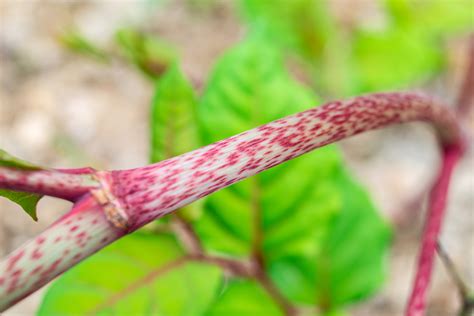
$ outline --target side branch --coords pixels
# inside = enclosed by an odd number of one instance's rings
[[[7,167],[0,167],[0,189],[5,189],[28,192],[51,196],[73,201],[85,194],[92,188],[98,187],[98,183],[89,171],[85,173],[79,173],[75,171],[59,170],[25,170]]]
[[[462,155],[463,149],[458,146],[453,145],[451,146],[446,146],[443,150],[442,156],[443,160],[440,172],[436,181],[430,193],[427,218],[424,229],[420,254],[418,261],[417,270],[413,288],[407,308],[406,316],[415,316],[424,315],[425,307],[426,293],[432,272],[437,242],[443,220],[447,202],[447,198],[450,181],[454,168]]]

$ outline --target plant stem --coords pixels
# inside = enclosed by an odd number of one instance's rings
[[[275,121],[191,152],[145,167],[121,171],[111,171],[112,176],[107,179],[113,195],[122,203],[127,214],[129,229],[134,230],[155,219],[220,189],[317,148],[360,133],[393,124],[418,120],[431,121],[437,126],[443,140],[448,143],[454,143],[462,137],[455,117],[449,110],[438,105],[430,99],[414,94],[392,94],[376,94],[357,98],[347,101],[337,101]]]
[[[463,151],[462,147],[455,145],[452,145],[443,147],[443,161],[440,173],[430,193],[427,219],[423,234],[421,250],[417,266],[417,271],[414,284],[407,308],[406,315],[411,316],[424,315],[425,308],[426,292],[431,276],[436,250],[436,244],[443,220],[447,201],[447,196],[452,173],[455,166],[462,155]]]
[[[115,240],[124,235],[124,231],[113,226],[106,217],[102,208],[91,195],[87,195],[75,204],[74,208],[37,237],[28,242],[12,253],[0,263],[0,312],[4,310],[35,291],[61,273]]]
[[[467,286],[464,282],[457,270],[454,263],[449,256],[447,252],[438,240],[437,247],[437,251],[439,256],[450,276],[457,288],[462,299],[465,300],[469,295],[469,290]]]
[[[359,97],[345,101],[335,101],[267,124],[185,154],[151,165],[136,169],[94,173],[94,177],[99,181],[100,187],[92,189],[75,207],[73,211],[51,226],[36,239],[20,248],[0,263],[0,312],[42,286],[59,274],[73,266],[80,260],[99,250],[112,241],[143,226],[153,220],[218,190],[317,148],[360,133],[393,124],[419,120],[431,122],[436,126],[445,145],[447,161],[443,174],[449,175],[460,153],[457,149],[462,142],[461,131],[454,114],[429,98],[409,93],[383,93]],[[423,290],[430,278],[433,245],[431,241],[439,230],[440,215],[435,211],[427,226],[421,273]],[[28,273],[41,266],[49,271],[34,279]],[[447,181],[443,180],[437,186],[432,195],[447,189]],[[41,261],[34,261],[32,257],[38,248],[43,254]],[[64,241],[56,246],[53,239],[62,236]],[[81,232],[71,232],[73,225],[79,225]],[[66,250],[78,258],[63,257]],[[17,185],[18,189],[32,189],[32,185],[24,187]],[[50,195],[57,196],[62,194],[53,190]],[[37,244],[38,240],[49,241],[41,243],[41,249]],[[10,186],[4,181],[0,187]],[[435,205],[444,205],[445,199]],[[59,192],[65,188],[55,187]],[[436,230],[431,229],[434,222]]]
[[[297,315],[297,309],[293,306],[291,302],[286,299],[281,293],[278,288],[274,285],[271,279],[266,275],[265,271],[261,270],[261,271],[257,273],[256,278],[267,292],[282,309],[287,316],[293,316]]]
[[[181,242],[185,247],[190,254],[203,254],[203,248],[200,240],[190,223],[178,213],[174,213],[173,220],[175,225],[173,225],[175,229],[174,229],[177,235]]]
[[[77,169],[69,171],[67,170],[24,170],[5,167],[0,167],[0,188],[18,191],[28,192],[52,196],[73,201],[77,199],[99,185],[92,175],[92,169],[80,169],[84,172],[77,172]]]

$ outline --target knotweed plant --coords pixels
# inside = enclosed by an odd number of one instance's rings
[[[406,315],[422,315],[425,309],[426,291],[430,281],[437,240],[441,228],[451,174],[465,147],[464,137],[458,119],[452,110],[429,97],[411,92],[370,94],[346,100],[338,100],[284,117],[194,150],[183,153],[179,146],[193,138],[195,132],[182,129],[174,146],[166,143],[168,129],[155,128],[151,138],[161,150],[153,153],[153,160],[162,160],[147,166],[126,170],[99,171],[89,168],[67,170],[39,167],[15,158],[3,152],[0,157],[0,194],[20,203],[35,217],[34,205],[44,194],[74,202],[72,209],[39,235],[10,254],[0,262],[0,311],[6,310],[56,277],[103,248],[162,217],[171,217],[178,225],[188,249],[185,254],[176,250],[166,238],[159,242],[158,253],[154,252],[156,244],[148,243],[144,236],[139,250],[125,247],[131,256],[148,256],[143,262],[157,265],[157,269],[143,268],[145,275],[131,282],[121,294],[112,295],[88,309],[86,313],[96,313],[111,305],[116,306],[127,295],[131,295],[147,282],[178,267],[186,267],[188,273],[197,267],[186,265],[190,262],[199,262],[220,267],[228,274],[248,279],[258,284],[276,302],[277,308],[271,312],[297,315],[303,309],[293,301],[306,301],[288,289],[282,289],[282,280],[275,280],[269,257],[278,250],[264,252],[270,247],[257,226],[253,232],[249,260],[236,259],[207,251],[183,212],[170,214],[231,185],[319,148],[361,133],[395,124],[417,121],[427,122],[433,125],[439,137],[442,161],[438,177],[430,193],[428,214],[421,244],[415,280]],[[152,117],[159,118],[163,109],[162,100],[168,97],[176,102],[174,109],[187,106],[194,97],[189,84],[184,82],[175,66],[159,85]],[[330,312],[335,304],[323,293],[319,293],[317,305],[321,312]],[[275,73],[275,82],[284,82],[274,91],[278,98],[283,89],[301,89]],[[233,68],[237,63],[231,58],[248,54],[248,46],[229,55],[222,64]],[[250,64],[249,68],[256,67],[268,77],[275,68],[274,64],[264,65]],[[232,287],[233,296],[246,290],[254,283],[240,283]],[[219,126],[220,117],[216,116],[203,132],[212,140],[212,125]],[[196,291],[199,299],[207,301],[201,280]],[[218,302],[210,314],[224,314],[225,308]],[[39,313],[47,314],[60,311],[46,305]],[[166,96],[168,88],[180,86],[179,93]],[[217,278],[216,273],[207,271],[206,283]],[[284,182],[284,168],[272,182]],[[108,262],[108,268],[113,271],[121,258]],[[253,214],[256,223],[261,223],[262,211]],[[223,85],[225,80],[217,74],[213,81]],[[229,212],[233,212],[239,206],[228,203]],[[292,221],[291,211],[280,220]],[[308,99],[296,97],[291,102],[307,102]],[[223,106],[234,107],[222,98]],[[224,294],[219,302],[225,302],[229,297]],[[156,287],[158,294],[167,289]],[[208,99],[212,99],[212,93],[207,91]],[[59,295],[53,288],[51,296]],[[270,106],[256,103],[255,107]],[[264,57],[262,64],[272,58]],[[177,123],[173,122],[171,127],[176,129]],[[138,292],[142,298],[148,294]],[[216,111],[210,105],[208,111]]]

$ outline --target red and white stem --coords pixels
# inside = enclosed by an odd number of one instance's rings
[[[359,97],[345,101],[335,101],[267,124],[188,153],[148,166],[136,169],[93,173],[100,185],[92,189],[77,202],[73,210],[54,224],[38,237],[14,252],[0,263],[0,311],[4,310],[22,298],[33,292],[59,274],[116,239],[143,226],[153,220],[220,189],[317,148],[360,133],[393,124],[420,120],[434,123],[444,144],[450,148],[461,148],[461,131],[452,112],[427,97],[408,93],[386,93]],[[434,251],[429,244],[424,252]]]

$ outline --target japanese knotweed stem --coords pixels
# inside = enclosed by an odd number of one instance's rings
[[[98,173],[102,187],[108,187],[105,196],[88,193],[75,205],[74,209],[36,238],[11,254],[0,263],[0,311],[4,310],[19,300],[42,286],[56,276],[111,242],[157,218],[218,190],[317,148],[360,133],[394,124],[415,121],[429,121],[436,127],[444,146],[462,147],[461,130],[453,113],[447,108],[424,96],[411,93],[383,93],[358,97],[344,101],[336,101],[280,119],[188,153],[151,165],[134,169]],[[430,270],[423,266],[424,283],[429,281]],[[105,205],[118,205],[121,207],[107,211]],[[113,215],[117,210],[118,218]],[[427,226],[426,232],[432,232]]]

